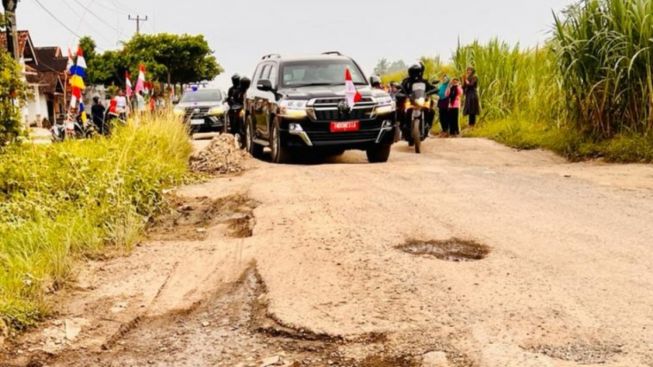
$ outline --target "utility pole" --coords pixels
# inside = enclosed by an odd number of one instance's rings
[[[18,0],[2,0],[3,6],[5,10],[5,20],[7,44],[7,49],[10,54],[17,62],[20,58],[20,55],[18,53],[18,41],[16,25],[16,11]]]
[[[138,15],[134,18],[130,15],[128,15],[128,20],[137,22],[136,23],[136,34],[139,34],[140,32],[140,23],[148,21],[148,16],[142,17],[139,15]]]

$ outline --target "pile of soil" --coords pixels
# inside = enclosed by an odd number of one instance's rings
[[[246,153],[237,147],[235,137],[229,134],[221,134],[218,136],[214,137],[208,146],[204,149],[192,155],[190,159],[190,167],[195,172],[213,174],[232,174],[239,173],[245,170],[244,163],[247,157]]]

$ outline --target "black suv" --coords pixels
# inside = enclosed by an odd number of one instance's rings
[[[294,153],[313,149],[335,154],[354,149],[366,151],[369,162],[387,162],[394,139],[394,116],[395,106],[392,99],[385,91],[371,88],[359,66],[350,58],[335,52],[329,52],[318,56],[297,58],[283,57],[275,54],[264,56],[256,68],[251,86],[246,93],[245,103],[246,119],[246,148],[254,156],[259,156],[265,146],[270,147],[273,162],[280,163],[288,161]],[[345,75],[347,68],[361,98],[353,106],[349,105],[345,93]]]

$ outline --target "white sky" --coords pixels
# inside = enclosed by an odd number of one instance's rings
[[[141,31],[145,33],[160,32],[204,34],[226,72],[218,78],[218,85],[225,87],[230,75],[236,72],[250,76],[258,60],[266,53],[299,54],[338,50],[355,58],[369,76],[379,59],[384,57],[390,60],[402,59],[409,64],[424,56],[441,55],[448,58],[459,40],[464,43],[477,39],[486,40],[496,36],[505,41],[531,46],[543,42],[548,36],[552,22],[552,10],[560,10],[575,1],[569,0],[401,0],[176,0],[38,0],[44,6],[76,33],[93,37],[101,49],[116,49],[119,41],[127,39],[135,32],[135,23],[127,20],[128,15],[147,15],[150,19],[142,25]],[[17,17],[20,29],[29,29],[36,46],[49,46],[74,47],[77,38],[57,22],[33,0],[20,0]]]

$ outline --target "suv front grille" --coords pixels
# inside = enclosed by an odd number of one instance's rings
[[[346,99],[342,98],[324,98],[322,99],[317,99],[313,102],[312,106],[315,112],[314,121],[336,121],[359,120],[369,119],[375,107],[375,102],[370,98],[363,98],[362,101],[358,102],[351,111],[341,112],[337,106]]]
[[[189,118],[192,115],[193,118],[201,118],[205,117],[208,113],[210,109],[210,107],[190,107],[185,109],[185,119]]]

